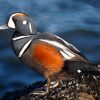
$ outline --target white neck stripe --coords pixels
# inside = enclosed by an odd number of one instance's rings
[[[21,57],[25,51],[32,41],[34,39],[32,39],[28,41],[23,47],[20,52],[18,57]]]
[[[13,40],[15,41],[18,40],[25,38],[32,36],[33,35],[28,35],[26,36],[19,36],[12,39]]]

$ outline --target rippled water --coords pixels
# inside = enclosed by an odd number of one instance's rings
[[[23,0],[0,0],[0,25],[5,24],[10,14],[14,13],[15,12],[24,12],[28,14],[32,17],[38,28],[38,31],[43,32],[51,32],[52,34],[56,34],[63,38],[74,45],[90,60],[94,62],[100,62],[100,1],[98,0]],[[5,92],[10,91],[17,89],[21,89],[25,87],[27,84],[27,86],[38,80],[40,80],[44,78],[42,77],[35,72],[19,61],[13,52],[12,48],[11,47],[11,37],[13,33],[13,30],[3,30],[5,31],[0,31],[0,96],[4,94]]]

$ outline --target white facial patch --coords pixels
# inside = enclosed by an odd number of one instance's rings
[[[17,14],[13,14],[9,19],[8,23],[8,27],[13,28],[15,28],[15,24],[12,18],[12,17],[16,15]]]
[[[25,21],[24,19],[23,24],[26,25],[27,23],[26,19]]]
[[[18,57],[21,57],[30,44],[32,41],[32,39],[28,41],[23,47],[20,52]]]

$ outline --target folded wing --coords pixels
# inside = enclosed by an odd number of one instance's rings
[[[40,39],[39,40],[43,42],[49,43],[49,44],[54,46],[58,49],[62,56],[63,56],[64,60],[77,61],[86,61],[87,62],[88,61],[81,53],[78,49],[71,44],[59,37],[55,35],[48,34],[44,34],[44,36]]]

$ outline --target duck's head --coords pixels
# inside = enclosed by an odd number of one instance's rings
[[[16,13],[12,14],[9,18],[7,25],[3,25],[2,28],[0,28],[1,29],[12,28],[13,28],[18,32],[25,35],[30,34],[36,34],[37,30],[36,27],[32,21],[32,20],[27,14],[23,13]]]

